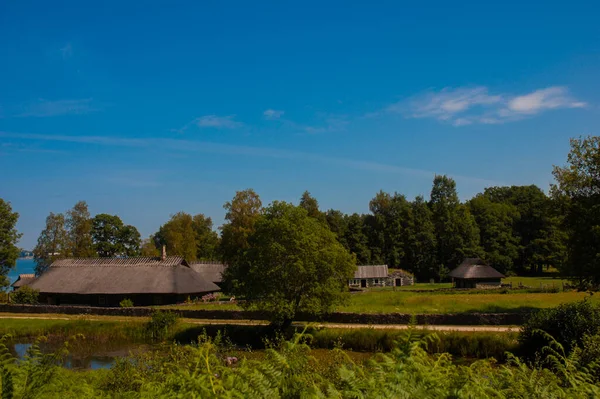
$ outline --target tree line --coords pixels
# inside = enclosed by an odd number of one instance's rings
[[[466,257],[481,257],[505,274],[538,274],[548,267],[558,268],[564,275],[578,278],[582,282],[596,284],[600,283],[600,183],[600,136],[571,139],[571,146],[566,165],[554,167],[555,181],[548,195],[537,186],[490,187],[467,201],[460,201],[455,181],[447,176],[435,176],[428,199],[420,195],[410,201],[401,193],[378,192],[369,203],[369,214],[347,214],[335,209],[321,210],[316,198],[305,192],[300,199],[298,207],[303,208],[309,216],[334,233],[337,240],[347,251],[355,256],[357,264],[383,264],[413,272],[419,281],[441,280]],[[152,235],[143,241],[135,226],[125,225],[118,216],[101,214],[91,217],[84,201],[80,202],[64,214],[49,214],[34,251],[38,275],[57,257],[122,256],[158,256],[163,244],[170,255],[179,255],[189,260],[217,260],[232,263],[250,249],[248,239],[253,233],[255,224],[265,210],[257,193],[250,189],[236,193],[233,199],[225,204],[226,221],[217,234],[211,218],[201,214],[176,213]],[[4,215],[0,237],[0,266],[11,265],[14,257],[4,242],[16,241],[18,234],[14,228],[15,218],[8,203],[2,201],[0,210]]]

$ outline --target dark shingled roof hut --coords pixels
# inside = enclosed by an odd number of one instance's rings
[[[23,286],[28,285],[35,280],[35,274],[20,274],[15,282],[11,285],[13,288],[13,290],[17,290],[19,288]]]
[[[501,287],[501,278],[505,278],[505,276],[479,258],[466,258],[458,267],[450,272],[449,275],[453,280],[454,286],[457,288],[486,288]]]
[[[174,256],[157,257],[64,259],[55,261],[46,272],[29,285],[40,292],[40,301],[52,304],[79,304],[109,306],[117,306],[122,299],[129,298],[137,305],[157,305],[184,301],[188,296],[193,297],[221,290],[211,281],[207,280],[193,270],[182,257]]]
[[[191,268],[202,276],[206,280],[218,284],[224,280],[222,276],[227,267],[227,266],[221,263],[213,261],[199,261],[190,263],[190,268]]]

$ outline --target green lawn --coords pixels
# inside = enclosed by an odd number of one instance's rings
[[[577,292],[545,293],[525,293],[503,294],[499,293],[473,294],[436,294],[395,291],[372,291],[352,294],[349,304],[338,309],[338,311],[364,313],[390,313],[394,312],[403,313],[442,313],[503,312],[519,312],[534,309],[554,307],[562,303],[578,301],[586,297],[587,293]],[[593,296],[592,301],[600,301],[597,296]]]

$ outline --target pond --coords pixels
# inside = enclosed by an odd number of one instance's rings
[[[66,358],[62,366],[69,369],[80,370],[89,370],[110,369],[117,359],[129,356],[132,352],[149,350],[147,345],[140,345],[130,344],[116,348],[111,348],[111,350],[98,349],[90,352],[86,350],[84,353],[72,352]],[[27,351],[33,344],[33,342],[14,343],[9,346],[11,352],[17,359],[22,360],[25,358]],[[51,353],[57,350],[59,346],[47,344],[40,344],[40,350],[44,353]]]

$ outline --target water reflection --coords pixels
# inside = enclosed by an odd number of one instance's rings
[[[104,354],[79,355],[71,353],[67,356],[64,363],[62,366],[69,369],[79,369],[77,370],[88,369],[94,370],[101,369],[109,369],[115,362],[117,358],[129,356],[128,355],[132,347],[127,347],[117,351],[112,351],[110,355]],[[27,350],[34,344],[30,342],[28,343],[13,343],[11,352],[15,355],[17,359],[22,360],[26,357]],[[51,353],[57,349],[47,345],[41,345],[40,348],[43,353]]]

